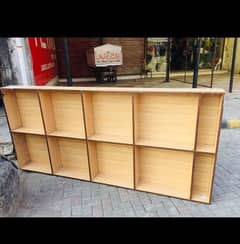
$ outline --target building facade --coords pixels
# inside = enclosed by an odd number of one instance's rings
[[[108,43],[122,46],[123,54],[123,65],[118,67],[118,76],[141,75],[144,69],[150,69],[155,77],[165,74],[167,65],[167,46],[168,38],[108,38],[69,38],[69,50],[71,62],[72,78],[94,78],[94,70],[87,65],[86,54],[87,49]],[[201,70],[211,70],[212,66],[216,70],[224,70],[229,71],[231,66],[231,61],[233,42],[233,38],[202,38],[199,67],[200,73],[201,75]],[[171,72],[192,71],[194,62],[194,50],[196,43],[196,38],[171,38],[170,61],[170,68]],[[66,69],[64,59],[64,51],[62,38],[55,38],[56,45],[57,59],[59,74],[60,78],[66,78]],[[236,73],[239,73],[240,69],[240,57],[236,64]],[[238,52],[240,52],[240,48],[238,48]]]
[[[52,84],[56,82],[60,79],[66,79],[66,70],[63,38],[36,38],[1,38],[0,67],[1,80],[8,80],[14,84],[30,85],[33,84],[39,85]],[[166,72],[168,48],[168,38],[145,38],[112,38],[105,37],[103,38],[68,38],[71,67],[71,73],[73,80],[95,80],[95,70],[87,64],[86,53],[88,49],[108,43],[122,46],[123,58],[123,65],[118,67],[117,73],[119,78],[125,79],[141,77],[144,70],[150,69],[155,77],[164,77]],[[213,66],[216,71],[221,70],[227,72],[231,70],[233,44],[234,38],[202,38],[199,67],[199,74],[201,75],[203,71],[211,71]],[[194,50],[196,43],[196,38],[171,38],[170,59],[170,69],[171,73],[176,73],[184,71],[193,71],[194,57]],[[240,73],[240,43],[238,43],[235,69],[235,73]],[[8,55],[5,54],[7,49]],[[237,41],[240,42],[240,37]]]

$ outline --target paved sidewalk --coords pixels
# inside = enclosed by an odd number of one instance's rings
[[[198,203],[162,196],[130,190],[94,183],[92,183],[35,173],[22,172],[21,177],[24,189],[22,202],[16,214],[19,217],[84,217],[181,217],[189,217],[240,216],[240,166],[239,162],[240,154],[240,129],[223,129],[221,132],[220,145],[217,164],[213,196],[213,201],[211,205]]]

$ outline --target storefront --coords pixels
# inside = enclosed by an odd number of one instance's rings
[[[171,72],[175,72],[182,71],[186,70],[187,71],[193,70],[194,60],[194,50],[196,46],[196,38],[171,38],[170,61],[170,68]],[[214,69],[221,70],[222,66],[222,62],[224,42],[224,38],[202,38],[200,53],[199,69],[211,69],[213,64]],[[165,72],[167,63],[167,46],[168,38],[147,38],[146,51],[146,67],[151,69],[153,73]]]
[[[73,78],[95,77],[94,70],[87,64],[86,53],[88,49],[105,44],[110,44],[122,46],[123,56],[123,65],[118,67],[118,75],[141,75],[144,69],[150,69],[155,77],[163,75],[166,71],[167,65],[167,56],[168,52],[167,47],[169,39],[165,37],[133,38],[113,38],[68,38],[69,46],[69,51],[71,63],[71,72]],[[192,71],[194,62],[194,52],[196,44],[196,38],[171,38],[170,59],[170,72]],[[200,56],[199,69],[211,69],[213,64],[219,71],[222,67],[222,59],[224,42],[224,38],[202,38]],[[66,71],[64,57],[63,38],[55,38],[56,46],[56,51],[58,67],[58,73],[60,78],[66,78]]]
[[[196,46],[196,38],[173,38],[172,54],[172,59],[171,66],[172,70],[182,70],[184,69],[189,70],[193,69],[194,59],[194,49]],[[223,51],[223,46],[224,38],[202,38],[200,52],[199,69],[211,69],[213,65],[217,69],[221,70],[221,66]],[[217,68],[215,66],[218,64]]]
[[[146,58],[146,68],[153,70],[151,71],[156,73],[161,72],[166,72],[167,62],[167,48],[168,38],[146,38]]]

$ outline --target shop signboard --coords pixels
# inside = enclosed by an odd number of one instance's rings
[[[123,63],[122,47],[120,46],[109,44],[105,44],[88,50],[87,53],[87,60],[89,65],[93,67],[100,67],[113,66],[122,65]]]
[[[36,86],[37,85],[44,85],[55,78],[57,76],[56,57],[56,52],[55,47],[54,38],[38,38],[32,37],[34,38],[28,38],[32,59],[33,68],[33,72]]]

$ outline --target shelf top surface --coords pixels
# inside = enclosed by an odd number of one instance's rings
[[[195,89],[189,88],[152,88],[122,87],[84,87],[76,86],[78,87],[57,86],[18,86],[14,85],[16,86],[9,86],[1,87],[1,90],[37,90],[58,91],[80,91],[101,92],[117,92],[138,93],[183,93],[212,94],[223,94],[225,93],[224,89],[218,88],[193,88]]]

